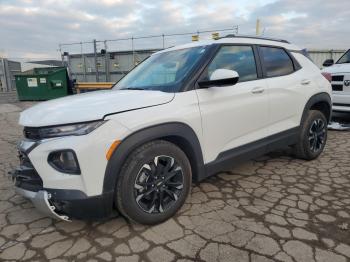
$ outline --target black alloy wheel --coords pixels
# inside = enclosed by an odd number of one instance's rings
[[[135,200],[141,209],[148,213],[162,213],[168,210],[178,199],[183,189],[184,174],[181,167],[173,157],[162,155],[155,157],[152,161],[143,165],[137,175],[134,185],[134,190]]]
[[[294,147],[294,152],[297,157],[306,160],[312,160],[317,158],[323,151],[325,147],[327,139],[327,128],[328,122],[326,117],[324,113],[320,111],[316,110],[310,110],[305,117],[302,122],[300,126],[300,130],[298,136],[298,140]]]
[[[322,119],[318,118],[320,119],[316,119],[313,121],[309,130],[309,138],[308,136],[310,146],[310,150],[315,153],[322,149],[325,142],[326,126],[325,122]]]
[[[191,189],[192,176],[191,165],[185,153],[177,146],[170,142],[162,140],[156,140],[147,143],[134,150],[127,158],[123,165],[118,177],[116,188],[116,206],[122,215],[132,221],[144,224],[158,224],[172,217],[183,205]]]

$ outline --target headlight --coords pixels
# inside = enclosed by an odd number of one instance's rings
[[[40,139],[58,137],[75,135],[73,136],[85,135],[91,132],[107,121],[101,120],[99,121],[95,121],[82,123],[65,125],[46,127],[39,128],[35,128],[25,127],[24,132],[25,137],[32,139]]]

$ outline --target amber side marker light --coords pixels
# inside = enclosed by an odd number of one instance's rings
[[[109,160],[110,160],[110,159],[112,156],[115,150],[121,142],[120,140],[117,140],[113,142],[106,154],[106,159]]]

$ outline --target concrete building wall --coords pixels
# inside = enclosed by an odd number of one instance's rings
[[[98,78],[99,82],[116,82],[132,69],[138,64],[148,57],[157,50],[139,50],[132,52],[133,51],[111,52],[104,55],[98,54],[97,60],[97,64]],[[69,56],[68,61],[68,65],[71,77],[76,80],[80,82],[96,82],[96,74],[95,59],[94,54],[74,54]]]
[[[111,52],[106,55],[98,54],[97,60],[98,78],[96,80],[96,71],[94,54],[74,54],[69,56],[68,63],[71,78],[75,79],[80,82],[116,82],[137,65],[157,50],[153,49],[146,50],[115,52]],[[346,50],[324,50],[310,49],[308,51],[313,62],[321,69],[324,61],[331,58],[337,61]]]
[[[14,75],[21,72],[21,64],[18,62],[13,61],[2,58],[0,60],[0,92],[10,92],[15,90],[16,88]]]
[[[344,53],[347,50],[323,50],[312,49],[308,50],[309,53],[311,58],[316,65],[320,68],[324,67],[322,66],[323,62],[327,59],[332,59],[336,62]]]

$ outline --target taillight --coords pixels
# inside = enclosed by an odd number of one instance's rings
[[[332,80],[332,75],[330,73],[322,72],[322,74],[330,83]]]

